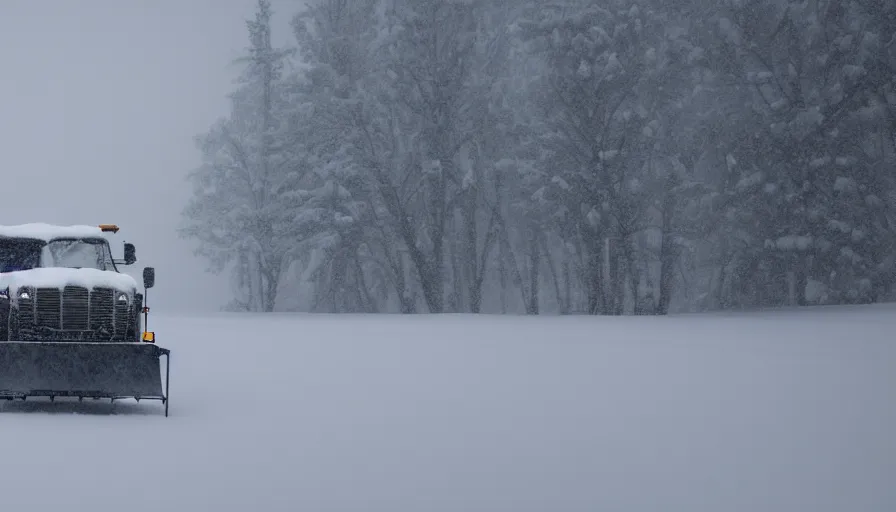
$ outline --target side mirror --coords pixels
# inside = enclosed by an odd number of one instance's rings
[[[145,267],[143,271],[143,277],[144,287],[148,289],[154,286],[155,276],[155,271],[153,267]]]
[[[136,262],[135,245],[130,243],[124,243],[124,257],[126,265],[131,265]]]

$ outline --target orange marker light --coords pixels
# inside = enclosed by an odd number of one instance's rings
[[[148,331],[143,333],[142,338],[143,342],[154,343],[155,339],[154,332],[148,332]]]
[[[113,224],[100,224],[99,227],[100,228],[102,232],[111,232],[116,233],[119,231],[119,227],[117,225]]]

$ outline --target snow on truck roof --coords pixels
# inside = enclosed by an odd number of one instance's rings
[[[59,238],[102,238],[105,232],[117,232],[119,228],[115,225],[109,224],[105,224],[93,226],[85,225],[73,225],[69,226],[55,225],[43,223],[31,223],[27,224],[0,226],[0,237],[19,238],[32,238],[47,241]]]

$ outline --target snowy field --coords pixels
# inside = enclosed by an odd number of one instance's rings
[[[150,316],[161,345],[172,348],[171,417],[165,418],[158,403],[19,403],[2,405],[0,424],[6,441],[2,449],[3,511],[233,511],[520,512],[524,511],[893,512],[896,503],[896,306],[874,306],[781,312],[677,316],[668,318],[316,316],[312,315],[172,317]]]

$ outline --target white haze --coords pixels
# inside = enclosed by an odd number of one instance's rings
[[[228,109],[227,95],[239,68],[231,62],[247,47],[245,21],[254,15],[254,0],[209,0],[134,2],[95,0],[82,2],[11,0],[0,3],[0,62],[4,63],[0,83],[0,146],[3,198],[0,208],[0,224],[43,222],[66,224],[118,223],[123,229],[115,239],[137,244],[138,263],[127,272],[138,277],[144,265],[157,267],[157,284],[150,304],[158,310],[211,310],[226,302],[227,278],[204,273],[205,261],[192,257],[193,242],[179,239],[176,233],[182,209],[191,192],[184,175],[200,162],[192,140]],[[300,3],[283,0],[272,3],[279,12],[292,12]],[[281,26],[277,38],[286,42],[288,16],[278,16]],[[120,255],[121,243],[113,247]]]

